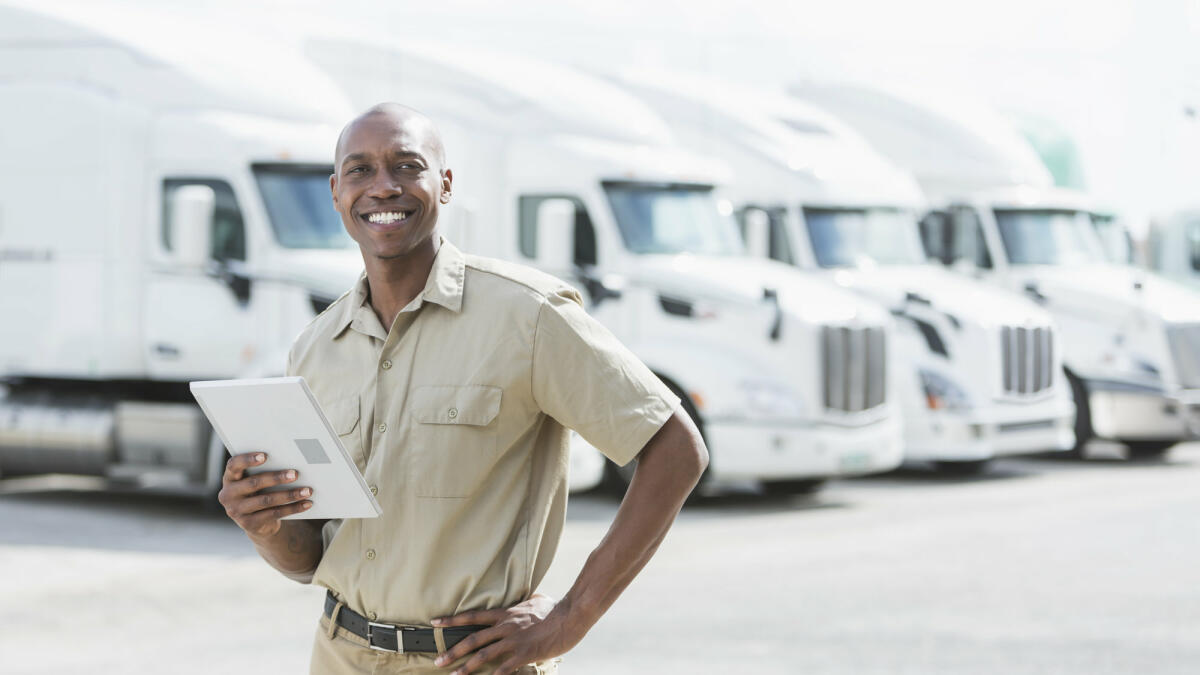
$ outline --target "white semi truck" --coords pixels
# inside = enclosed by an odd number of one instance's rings
[[[1091,218],[1096,206],[1086,194],[1050,186],[1049,176],[1033,151],[1004,121],[982,109],[936,98],[858,86],[808,83],[793,90],[794,94],[837,114],[890,159],[914,171],[933,208],[922,222],[923,243],[931,256],[958,270],[1003,287],[1025,293],[1052,313],[1063,334],[1063,364],[1077,404],[1075,431],[1080,456],[1089,437],[1123,441],[1135,457],[1159,457],[1176,442],[1200,435],[1200,294],[1160,276],[1109,261]]]
[[[906,459],[936,462],[944,471],[977,472],[996,456],[1072,449],[1074,408],[1061,369],[1060,339],[1048,313],[1020,295],[960,277],[927,262],[920,241],[917,218],[924,202],[915,180],[874,152],[864,140],[832,116],[785,95],[682,74],[647,73],[644,69],[619,80],[664,115],[681,141],[728,161],[737,176],[731,188],[749,245],[761,255],[787,262],[885,305],[897,318],[896,357],[890,372],[904,417]]]
[[[780,264],[746,258],[729,206],[715,188],[727,175],[718,163],[672,147],[667,126],[648,108],[615,87],[568,69],[508,56],[406,41],[403,46],[367,43],[356,39],[313,39],[305,51],[340,83],[358,107],[394,99],[429,113],[441,127],[455,178],[455,197],[448,215],[449,227],[467,251],[528,263],[574,282],[585,291],[589,309],[681,396],[705,435],[712,458],[706,479],[712,485],[750,479],[783,491],[807,491],[826,478],[891,469],[901,461],[899,413],[889,398],[884,364],[890,356],[889,318],[882,308]]]

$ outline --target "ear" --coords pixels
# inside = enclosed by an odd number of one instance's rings
[[[337,193],[337,173],[332,173],[329,178],[332,201],[335,209],[339,207]]]
[[[447,168],[442,173],[440,201],[443,205],[449,203],[452,192],[452,182],[453,178],[452,171]]]

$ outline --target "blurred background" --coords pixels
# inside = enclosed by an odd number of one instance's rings
[[[1200,548],[1200,141],[1200,1],[1126,2],[889,3],[521,2],[90,2],[0,1],[0,370],[0,645],[5,673],[303,671],[324,594],[274,574],[213,500],[228,451],[191,398],[189,381],[281,376],[292,338],[357,279],[363,261],[327,200],[334,138],[343,123],[376,101],[396,100],[426,111],[442,128],[456,181],[441,230],[463,250],[535,266],[580,287],[588,309],[677,393],[704,433],[713,464],[656,559],[561,668],[567,673],[1193,673],[1200,656],[1200,586],[1193,562]],[[542,591],[562,595],[611,520],[633,467],[615,467],[583,438],[572,435],[568,527]],[[355,428],[360,411],[322,399],[334,429]],[[340,441],[365,466],[353,433]]]

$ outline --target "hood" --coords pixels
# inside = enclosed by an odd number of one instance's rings
[[[1046,266],[1026,266],[1013,269],[1021,287],[1031,283],[1036,285],[1038,291],[1049,298],[1051,307],[1069,307],[1073,312],[1120,319],[1128,317],[1131,313],[1144,312],[1154,315],[1168,323],[1185,323],[1200,322],[1200,292],[1152,273],[1132,267],[1103,263],[1076,267]]]
[[[913,294],[929,301],[934,310],[950,314],[961,321],[993,326],[1012,325],[1047,325],[1051,323],[1051,315],[1031,300],[1009,291],[930,265],[893,265],[864,268],[831,270],[823,273],[838,285],[858,292],[890,309],[902,308],[906,303],[908,294]]]
[[[887,311],[878,305],[841,288],[821,277],[775,261],[736,256],[711,256],[681,254],[677,255],[639,255],[637,266],[629,278],[632,283],[648,285],[659,289],[666,294],[676,294],[682,297],[751,304],[763,303],[765,289],[776,289],[783,309],[791,315],[815,324],[862,322],[884,325],[889,320]]]
[[[350,249],[295,249],[287,251],[278,258],[273,269],[262,270],[264,276],[294,284],[307,289],[313,294],[328,300],[336,299],[353,287],[364,270],[362,255],[357,247]]]

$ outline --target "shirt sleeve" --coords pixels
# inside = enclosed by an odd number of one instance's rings
[[[533,396],[541,410],[566,427],[574,430],[611,460],[622,466],[631,461],[674,412],[680,399],[608,330],[583,310],[577,293],[566,289],[548,297],[539,310],[533,345],[532,386]]]

